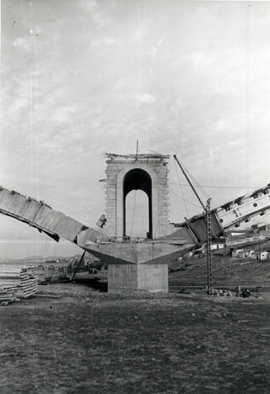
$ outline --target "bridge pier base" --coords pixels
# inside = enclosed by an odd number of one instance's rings
[[[140,291],[157,292],[168,293],[168,264],[110,264],[108,267],[108,293],[114,293],[134,291]]]

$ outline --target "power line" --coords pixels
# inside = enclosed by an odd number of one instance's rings
[[[189,174],[189,176],[193,181],[193,183],[197,186],[195,187],[200,188],[201,191],[207,199],[210,197],[208,193],[203,189],[203,186],[201,186],[194,176],[187,170],[183,164],[182,165],[182,166],[187,174]],[[201,199],[198,196],[199,200]],[[195,194],[197,193],[195,190]]]
[[[186,204],[186,200],[184,199],[184,195],[181,183],[180,184],[180,179],[179,174],[177,170],[176,163],[176,161],[174,161],[176,171],[180,187],[182,195],[182,199],[184,200],[185,207],[187,215],[188,218],[189,216],[188,209]]]
[[[200,186],[203,187],[208,188],[212,188],[216,189],[214,188],[227,189],[259,189],[259,187],[245,187],[231,186],[233,187],[227,186]],[[168,183],[171,185],[177,185],[186,186],[190,187],[190,185],[186,184],[172,183]]]
[[[178,197],[185,201],[186,202],[198,208],[201,208],[201,206],[199,206],[195,204],[194,204],[180,196],[176,193],[174,192],[170,189],[169,190],[170,192],[174,194]]]
[[[206,210],[205,206],[199,196],[196,190],[190,180],[187,174],[187,173],[182,165],[177,158],[177,157],[175,154],[174,157],[177,163],[182,171],[184,175],[191,187],[194,193],[202,206],[204,210]]]

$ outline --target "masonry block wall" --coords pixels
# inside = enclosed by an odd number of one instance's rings
[[[150,175],[152,191],[151,195],[152,201],[152,237],[155,238],[168,234],[169,230],[168,222],[169,214],[169,204],[168,171],[167,162],[169,156],[159,155],[146,155],[142,154],[134,155],[128,155],[124,156],[115,154],[107,154],[108,160],[106,161],[107,165],[106,172],[107,177],[106,184],[106,216],[107,220],[106,227],[106,231],[110,237],[123,238],[124,226],[123,222],[124,218],[124,198],[123,185],[126,174],[133,169],[138,169],[146,171]]]
[[[143,264],[138,266],[138,288],[144,290],[162,292],[168,293],[168,264]]]
[[[108,267],[108,293],[120,292],[128,290],[131,291],[138,290],[137,266],[138,265],[132,264],[109,264]]]
[[[141,290],[168,293],[168,264],[113,264],[108,266],[108,293],[114,293],[128,291]]]

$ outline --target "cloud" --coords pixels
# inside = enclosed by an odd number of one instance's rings
[[[140,152],[156,151],[162,153],[176,154],[201,184],[240,186],[248,182],[257,186],[268,182],[266,169],[270,166],[268,128],[270,117],[268,105],[270,79],[268,71],[269,66],[268,4],[253,4],[247,22],[247,8],[245,3],[170,2],[170,8],[162,2],[77,1],[35,1],[35,12],[30,14],[29,1],[25,0],[22,7],[4,12],[2,63],[2,120],[0,165],[2,185],[28,195],[38,196],[57,209],[91,225],[104,210],[104,187],[97,182],[104,177],[106,162],[102,152],[135,153],[138,139]],[[213,197],[216,203],[226,202],[236,190],[221,193],[213,188]],[[173,216],[177,212],[181,221],[181,203],[173,200],[171,211]],[[16,32],[10,28],[16,19]],[[170,179],[176,177],[171,170]],[[170,170],[175,168],[170,161]],[[53,9],[54,19],[50,17]]]
[[[92,41],[91,45],[93,49],[94,48],[99,47],[104,45],[107,46],[111,46],[115,44],[116,42],[116,40],[114,38],[110,37],[103,37],[105,38],[94,40],[96,41]]]
[[[77,8],[78,6],[82,13],[88,17],[90,17],[93,22],[94,22],[98,29],[102,29],[109,25],[111,21],[111,19],[109,15],[109,8],[113,7],[113,2],[104,4],[108,10],[108,12],[104,11],[104,7],[102,3],[98,2],[95,0],[81,0],[75,4]]]
[[[145,93],[137,97],[138,102],[143,103],[150,104],[154,102],[155,100],[154,96],[150,95],[152,94]]]

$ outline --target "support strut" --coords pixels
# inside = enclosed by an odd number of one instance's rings
[[[72,282],[75,278],[75,276],[79,268],[79,267],[83,260],[86,252],[85,250],[84,253],[82,255],[78,265],[76,268],[76,269],[72,278]]]

